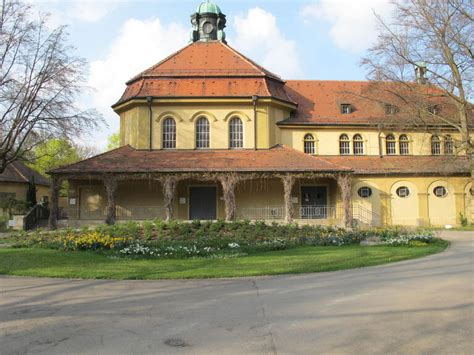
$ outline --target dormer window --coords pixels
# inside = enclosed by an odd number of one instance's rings
[[[341,114],[351,114],[352,112],[352,108],[351,104],[341,104]]]
[[[390,104],[385,104],[385,114],[388,115],[395,115],[398,111],[398,107],[394,105]]]
[[[432,115],[436,115],[439,114],[440,110],[439,106],[437,105],[429,105],[427,109],[429,113],[434,114]]]

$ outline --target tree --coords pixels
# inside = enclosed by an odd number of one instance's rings
[[[82,156],[77,147],[69,141],[65,139],[50,139],[52,140],[45,141],[35,146],[27,159],[31,161],[28,165],[33,169],[44,175],[46,175],[48,171],[66,165],[72,164],[87,157]]]
[[[118,132],[109,136],[108,138],[107,151],[112,150],[117,148],[120,147],[120,135]]]
[[[422,125],[425,130],[439,130],[439,127],[446,127],[458,132],[460,138],[453,141],[457,151],[465,153],[470,160],[472,177],[474,178],[474,144],[471,138],[473,119],[473,106],[469,101],[473,96],[473,81],[474,73],[473,62],[474,24],[473,20],[474,8],[473,2],[469,0],[396,0],[392,2],[394,10],[392,19],[390,22],[377,15],[380,30],[377,42],[369,49],[368,54],[362,61],[362,65],[367,68],[379,96],[390,95],[400,108],[398,115],[399,123],[410,125]],[[389,81],[394,85],[386,85]]]
[[[34,178],[34,175],[31,180],[28,184],[28,188],[26,196],[26,200],[30,207],[33,206],[34,206],[37,204],[36,193],[37,195],[37,190]]]
[[[6,166],[17,160],[21,159],[39,144],[51,138],[71,138],[89,131],[104,122],[101,116],[94,110],[82,110],[74,104],[84,88],[84,73],[86,62],[81,58],[75,56],[73,48],[67,44],[68,33],[63,25],[53,30],[48,30],[45,16],[35,17],[31,7],[18,0],[2,0],[0,10],[0,174],[5,170]]]

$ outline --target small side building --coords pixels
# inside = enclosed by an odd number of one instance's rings
[[[17,161],[9,165],[6,169],[0,176],[0,200],[11,198],[19,200],[26,200],[29,183],[34,181],[37,191],[37,202],[43,201],[48,202],[50,197],[50,187],[51,185],[50,180],[22,163]],[[0,209],[0,215],[3,213]]]

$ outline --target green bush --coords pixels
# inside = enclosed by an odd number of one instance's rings
[[[468,220],[466,216],[464,216],[461,212],[460,214],[460,224],[464,227],[468,226]]]
[[[190,223],[174,221],[166,222],[159,220],[140,223],[133,222],[121,223],[112,226],[102,225],[91,231],[86,228],[82,230],[65,230],[53,232],[18,233],[17,246],[35,246],[48,248],[73,250],[89,249],[107,252],[111,250],[119,255],[131,257],[165,257],[169,258],[249,255],[257,252],[282,250],[304,245],[311,246],[340,246],[360,243],[364,239],[375,236],[379,238],[384,244],[396,246],[401,245],[408,245],[410,241],[427,242],[428,233],[419,233],[413,238],[414,234],[402,229],[355,230],[351,231],[342,228],[291,224],[287,225],[274,223],[268,224],[261,222],[252,223],[245,221],[228,222],[223,221],[209,222],[194,221]]]

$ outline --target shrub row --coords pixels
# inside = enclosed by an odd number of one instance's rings
[[[384,244],[395,246],[412,245],[415,241],[424,245],[434,240],[432,234],[427,232],[413,234],[401,229],[361,230],[347,230],[333,227],[266,224],[262,222],[252,223],[245,221],[227,223],[223,221],[211,222],[170,222],[157,221],[140,223],[131,222],[110,226],[104,225],[91,230],[65,230],[50,232],[21,233],[16,235],[16,247],[30,246],[69,250],[91,250],[105,252],[111,251],[120,256],[131,257],[162,257],[174,258],[231,255],[235,256],[252,254],[256,252],[282,250],[303,245],[316,246],[340,246],[360,243],[364,239],[375,237]]]

